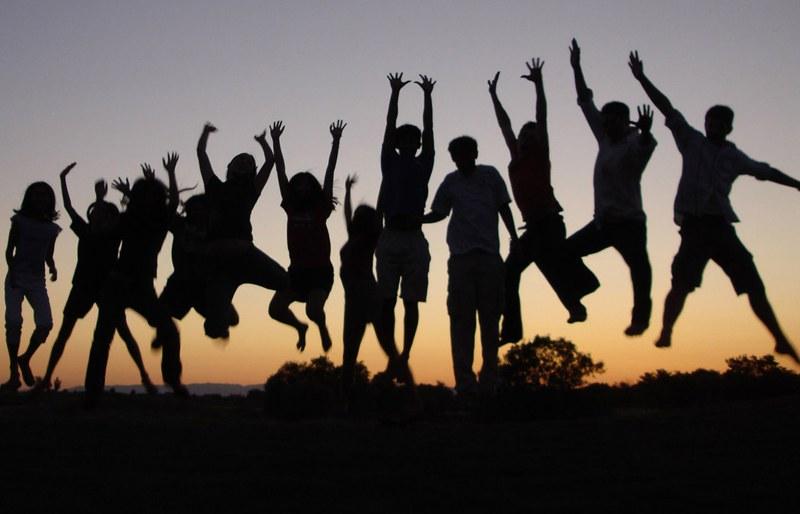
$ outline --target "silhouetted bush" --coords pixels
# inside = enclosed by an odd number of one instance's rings
[[[504,356],[499,367],[499,374],[504,384],[509,388],[570,390],[585,385],[587,378],[604,372],[604,364],[600,362],[595,363],[590,355],[578,351],[574,343],[561,338],[555,340],[545,336],[536,336],[533,341],[512,346]]]
[[[342,413],[344,409],[344,399],[341,392],[341,367],[337,367],[326,357],[318,357],[307,363],[287,362],[273,375],[266,381],[264,402],[265,410],[268,414],[291,419],[327,416]],[[363,391],[368,384],[369,374],[365,366],[359,362],[355,367],[353,391]]]

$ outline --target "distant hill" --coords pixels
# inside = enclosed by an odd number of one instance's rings
[[[196,384],[185,384],[192,394],[200,396],[207,395],[236,396],[245,396],[251,389],[264,390],[264,384],[245,385],[218,383],[198,383]],[[106,390],[114,389],[118,393],[124,393],[133,392],[137,394],[145,394],[143,386],[139,384],[134,385],[110,385],[106,386]],[[166,393],[170,391],[169,386],[158,385],[159,392]],[[69,391],[82,391],[83,387],[68,388]]]

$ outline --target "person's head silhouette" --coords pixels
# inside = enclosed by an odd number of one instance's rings
[[[733,127],[734,112],[730,107],[722,105],[716,105],[709,108],[705,116],[705,127],[706,137],[713,142],[723,142],[727,136],[732,131]]]
[[[415,156],[417,151],[421,145],[421,132],[419,128],[411,124],[405,124],[398,127],[395,132],[395,147],[401,156],[411,157]]]
[[[629,129],[630,125],[630,112],[627,105],[618,101],[613,101],[605,104],[601,110],[601,118],[603,129],[612,141],[618,141],[624,136]]]
[[[452,140],[448,146],[448,150],[454,163],[459,171],[463,173],[469,173],[474,170],[476,161],[478,154],[478,148],[476,140],[469,136],[461,136]]]

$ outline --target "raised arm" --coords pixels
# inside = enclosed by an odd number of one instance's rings
[[[766,174],[758,173],[753,175],[760,180],[768,180],[768,181],[796,189],[800,192],[800,181],[770,166]]]
[[[570,49],[570,62],[573,69],[576,92],[579,100],[584,101],[590,99],[592,94],[586,83],[583,73],[580,61],[580,48],[577,43],[576,39],[572,38]]]
[[[668,98],[657,88],[653,84],[645,75],[643,69],[643,63],[638,54],[638,51],[632,51],[629,56],[629,66],[635,78],[639,81],[649,98],[664,116],[669,116],[672,112],[674,108]]]
[[[333,195],[333,186],[334,174],[338,157],[339,145],[343,131],[347,124],[340,120],[338,120],[328,127],[332,137],[332,143],[328,162],[323,184],[323,193],[327,199],[332,199]]]
[[[544,63],[541,59],[535,58],[529,63],[525,62],[528,69],[528,74],[521,77],[534,83],[536,94],[536,121],[540,139],[543,142],[549,147],[548,133],[547,128],[547,104],[543,84],[543,79],[542,70]]]
[[[500,71],[497,71],[493,79],[488,81],[489,91],[498,123],[502,134],[510,153],[511,159],[517,158],[517,141],[513,131],[510,119],[507,113],[503,107],[497,95],[497,84],[499,79]]]
[[[278,179],[279,187],[282,199],[286,199],[288,192],[288,177],[287,179],[285,164],[280,143],[280,138],[285,128],[282,121],[275,121],[270,127],[270,133],[273,143],[275,167]]]
[[[425,75],[419,75],[420,81],[415,82],[423,90],[424,94],[423,120],[422,143],[421,153],[426,154],[434,153],[433,117],[432,110],[432,92],[436,81]]]
[[[348,236],[351,232],[352,218],[353,215],[351,199],[351,191],[352,187],[357,181],[357,175],[348,175],[345,182],[344,214]]]
[[[259,170],[255,178],[254,186],[257,196],[260,195],[268,181],[270,175],[275,162],[274,154],[266,139],[266,130],[257,135],[253,138],[259,143],[263,151],[265,159],[264,163]]]
[[[198,142],[197,149],[197,153],[201,176],[206,189],[207,191],[209,182],[216,176],[206,152],[206,148],[209,135],[218,129],[210,123],[206,123],[203,128],[203,131]]]
[[[62,197],[62,202],[66,211],[73,222],[82,219],[71,203],[71,199],[69,193],[67,183],[67,176],[71,170],[75,167],[76,163],[73,162],[60,172],[60,181]]]
[[[172,152],[162,159],[162,164],[167,172],[168,176],[168,208],[171,214],[176,211],[179,203],[179,195],[175,171],[179,157],[177,153]]]
[[[388,74],[386,78],[390,81],[391,92],[387,115],[387,119],[383,143],[384,148],[393,149],[398,111],[399,94],[401,89],[411,81],[402,81],[402,73]]]

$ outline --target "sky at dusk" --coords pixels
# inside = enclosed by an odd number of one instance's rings
[[[380,181],[379,155],[389,95],[388,73],[427,74],[437,80],[433,96],[436,157],[428,205],[444,176],[454,168],[445,147],[452,138],[467,133],[479,141],[479,162],[496,166],[507,181],[508,154],[493,114],[486,81],[501,70],[498,92],[516,130],[533,115],[533,86],[520,78],[530,57],[542,57],[548,105],[553,183],[570,234],[591,220],[593,209],[592,172],[597,145],[577,105],[567,45],[574,36],[581,46],[583,70],[598,104],[619,99],[633,107],[648,100],[626,65],[629,50],[638,49],[649,77],[700,130],[706,108],[715,103],[729,104],[736,113],[731,139],[750,156],[800,178],[799,40],[800,4],[796,1],[586,1],[561,2],[405,1],[276,2],[264,1],[1,1],[0,8],[0,175],[0,231],[7,235],[13,208],[18,208],[26,185],[44,179],[58,190],[58,172],[72,160],[79,163],[70,176],[71,201],[80,213],[90,204],[96,178],[137,177],[141,161],[156,164],[167,151],[179,152],[178,179],[182,188],[200,183],[195,147],[204,122],[212,121],[219,130],[209,140],[208,154],[219,175],[237,152],[250,152],[264,160],[252,136],[279,118],[287,124],[282,142],[289,174],[309,169],[321,179],[330,146],[329,123],[340,118],[348,122],[341,143],[334,193],[343,198],[345,175],[358,173],[353,199],[374,205]],[[521,289],[525,334],[567,338],[607,366],[603,381],[633,381],[646,370],[722,369],[726,356],[770,353],[774,342],[718,267],[709,263],[702,288],[690,296],[668,351],[654,348],[679,236],[671,217],[681,159],[661,114],[656,111],[653,132],[659,143],[642,179],[653,279],[653,316],[650,329],[640,338],[624,337],[633,297],[627,268],[614,249],[584,259],[603,285],[585,300],[590,320],[580,325],[566,325],[567,313],[534,265],[523,275]],[[267,306],[273,292],[244,285],[234,300],[242,319],[226,345],[206,339],[196,313],[180,322],[185,382],[261,383],[286,360],[306,360],[322,354],[318,335],[312,326],[306,353],[297,353],[293,330],[268,319]],[[800,231],[800,194],[792,189],[742,176],[730,196],[740,219],[736,231],[754,256],[777,316],[790,339],[800,345]],[[446,304],[446,221],[424,228],[432,256],[428,302],[420,306],[420,326],[410,362],[419,381],[453,383]],[[253,213],[255,245],[287,267],[286,225],[276,180],[272,177]],[[57,330],[75,262],[76,240],[63,211],[55,256],[60,280],[48,284],[56,328],[32,362],[35,374],[42,375]],[[68,386],[82,385],[96,314],[94,309],[75,329],[56,374]],[[107,384],[138,383],[137,371],[117,338],[112,348]],[[340,363],[343,293],[337,278],[326,309],[334,344],[330,357]],[[153,379],[158,378],[160,356],[149,351],[153,331],[133,312],[128,315]],[[401,90],[399,122],[421,123],[422,91],[412,83]],[[373,372],[385,367],[385,359],[369,329],[359,356]],[[338,251],[346,237],[342,211],[337,208],[328,223],[338,276]],[[159,259],[158,291],[171,271],[169,236]],[[26,306],[22,348],[32,329],[32,316]],[[5,381],[8,357],[2,350],[0,380]],[[501,229],[501,253],[506,254],[509,240]],[[303,305],[295,304],[295,313],[304,317]]]

